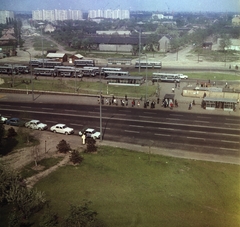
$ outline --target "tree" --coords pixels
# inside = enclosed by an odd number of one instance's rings
[[[62,139],[59,143],[56,148],[57,148],[57,150],[61,153],[66,153],[70,151],[71,150],[70,146],[66,141]]]
[[[97,216],[97,212],[90,209],[89,206],[90,202],[84,202],[83,204],[78,206],[72,205],[70,207],[69,214],[67,218],[65,220],[64,226],[69,227],[95,227],[100,226],[96,223],[98,223],[96,216]]]
[[[231,44],[231,41],[229,37],[225,35],[223,35],[220,41],[220,47],[223,51],[227,49]]]
[[[82,162],[84,158],[81,156],[79,151],[73,150],[71,153],[70,157],[70,161],[74,163],[73,164],[81,163]]]

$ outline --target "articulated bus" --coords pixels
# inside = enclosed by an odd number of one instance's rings
[[[95,61],[91,59],[81,60],[83,59],[78,59],[74,61],[74,65],[77,67],[92,66],[92,67],[95,66]]]
[[[107,59],[108,61],[108,65],[131,65],[131,63],[132,59],[122,58],[109,58]]]
[[[105,77],[112,76],[129,76],[129,72],[127,71],[104,71],[104,75]]]
[[[179,74],[162,73],[161,73],[153,73],[152,81],[155,82],[161,81],[162,82],[180,82],[181,79]]]
[[[140,60],[140,62],[139,64],[139,60],[136,60],[135,64],[135,68],[139,68],[140,65],[140,68],[160,68],[158,69],[162,68],[162,63],[159,61],[154,61]]]

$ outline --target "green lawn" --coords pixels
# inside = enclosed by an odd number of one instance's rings
[[[52,208],[58,212],[61,217],[65,215],[70,204],[79,204],[84,198],[93,202],[91,207],[99,213],[98,217],[105,222],[107,226],[121,227],[126,226],[151,227],[160,226],[169,227],[176,226],[181,227],[192,226],[196,227],[209,226],[224,227],[228,226],[235,227],[239,226],[240,220],[240,187],[239,180],[240,166],[234,165],[182,159],[152,155],[150,160],[147,154],[135,152],[117,148],[105,147],[100,147],[98,154],[84,154],[84,160],[82,164],[78,166],[68,166],[62,167],[37,183],[36,188],[40,190],[45,191],[47,198],[51,200]]]
[[[99,80],[91,79],[88,81],[83,81],[78,78],[75,80],[63,80],[57,77],[47,79],[43,77],[38,77],[38,80],[33,79],[34,85],[34,90],[47,91],[55,91],[62,92],[79,93],[88,94],[99,95],[100,91],[100,84]],[[113,94],[118,97],[124,97],[126,93],[130,97],[140,98],[144,98],[147,90],[148,97],[153,97],[157,89],[157,83],[155,83],[153,87],[150,77],[154,71],[150,70],[148,72],[149,79],[148,81],[148,85],[146,88],[146,83],[138,87],[123,86],[119,86],[107,85],[105,80],[103,78],[103,82],[101,86],[103,96],[104,95],[111,95]],[[197,73],[187,72],[183,74],[189,75],[189,79],[204,80],[212,80],[210,81],[219,80],[227,81],[234,80],[240,80],[240,76],[238,74],[228,73],[219,73],[211,72]],[[19,89],[30,90],[32,89],[32,85],[30,84],[23,83],[23,80],[30,81],[29,78],[24,78],[23,74],[22,78],[14,77],[14,88]],[[0,87],[9,88],[12,81],[12,77],[4,77],[5,83],[0,85]],[[140,74],[137,72],[132,72],[131,75],[136,76],[142,75],[145,79],[145,72],[143,69]],[[159,83],[160,87],[165,85]]]

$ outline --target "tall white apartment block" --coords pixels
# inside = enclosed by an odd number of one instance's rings
[[[32,19],[35,20],[39,20],[54,21],[61,20],[59,21],[70,20],[82,20],[83,16],[82,15],[82,11],[80,10],[58,10],[54,9],[56,10],[36,10],[32,11]]]
[[[95,18],[100,17],[104,18],[119,19],[128,19],[130,18],[130,14],[129,10],[122,10],[118,9],[114,10],[108,9],[106,10],[90,10],[88,14],[88,18]]]
[[[0,10],[0,24],[6,24],[7,22],[6,18],[7,18],[10,19],[8,18],[14,19],[14,12],[12,11]]]

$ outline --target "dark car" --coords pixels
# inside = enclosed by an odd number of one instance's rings
[[[6,122],[7,125],[16,126],[24,126],[24,122],[22,121],[18,118],[10,118],[12,119],[8,119]]]

